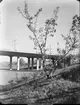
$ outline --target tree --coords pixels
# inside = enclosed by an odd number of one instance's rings
[[[76,30],[77,35],[78,33],[79,35],[80,27],[80,16],[76,15],[74,17],[73,15],[72,26],[70,30],[73,34]]]
[[[69,59],[66,60],[70,60],[71,57],[70,52],[77,48],[79,48],[79,39],[80,25],[79,27],[80,23],[80,17],[77,16],[79,15],[75,15],[72,20],[72,25],[69,31],[69,35],[68,33],[66,36],[62,34],[61,35],[63,39],[65,42],[65,48],[61,50],[62,49],[58,47],[57,50],[57,51],[60,56],[56,61],[55,59],[54,65],[53,63],[54,67],[53,65],[54,69],[51,69],[51,70],[48,75],[49,75],[53,72],[54,73],[56,69],[56,65],[55,67],[56,63],[57,62],[61,63],[62,61],[63,60],[67,57],[65,56],[69,56]],[[59,46],[59,43],[58,44]]]
[[[45,23],[44,27],[37,28],[37,22],[39,15],[42,10],[42,8],[40,8],[32,17],[30,14],[28,10],[28,6],[26,0],[24,3],[24,12],[21,11],[20,7],[18,7],[18,10],[21,14],[26,20],[27,24],[26,24],[28,28],[33,34],[33,36],[30,35],[29,37],[34,43],[34,49],[37,49],[38,48],[40,54],[42,54],[43,64],[43,69],[44,67],[45,61],[45,57],[47,49],[46,46],[47,40],[49,36],[53,37],[55,32],[56,32],[55,26],[56,28],[57,25],[56,20],[57,22],[58,17],[59,7],[55,7],[57,8],[53,11],[53,13],[52,17],[46,20],[45,19]]]
[[[20,59],[20,64],[21,66],[25,65],[25,62],[23,58]]]
[[[63,57],[61,58],[65,58],[68,54],[69,56],[70,52],[77,48],[78,48],[79,44],[79,37],[76,35],[79,35],[75,32],[72,33],[71,30],[70,28],[70,33],[65,36],[66,35],[61,34],[62,37],[65,42],[65,48],[61,50],[62,49],[58,49],[60,50],[60,54],[61,52]]]
[[[78,36],[79,42],[78,46],[79,50],[79,56],[80,54],[80,16],[76,15],[73,17],[72,23],[71,32],[72,33],[76,35],[77,38]],[[80,60],[79,58],[79,62],[80,64]]]
[[[61,35],[63,39],[65,42],[65,49],[62,49],[62,50],[59,48],[57,48],[58,53],[62,54],[64,57],[68,54],[70,54],[71,51],[77,48],[79,48],[79,39],[80,25],[79,27],[80,23],[80,17],[77,15],[75,15],[72,19],[72,25],[69,31],[69,35],[68,33],[66,36],[62,34]]]
[[[57,48],[57,51],[60,56],[60,57],[64,56],[66,52],[65,49],[62,49],[62,50],[59,48]],[[56,64],[62,68],[63,67],[65,67],[65,58],[63,58],[61,62],[57,61],[58,64]],[[63,66],[60,64],[63,63]]]

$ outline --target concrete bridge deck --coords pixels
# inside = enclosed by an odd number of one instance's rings
[[[8,51],[0,51],[0,55],[5,56],[14,56],[27,57],[32,57],[37,58],[41,58],[41,54],[29,53],[18,52]]]
[[[0,50],[0,55],[3,56],[14,56],[25,57],[29,57],[33,58],[31,57],[36,58],[42,58],[42,55],[40,54],[30,53],[18,52],[8,51],[4,51]],[[59,56],[57,55],[46,55],[46,58],[53,58],[51,57],[57,58]]]

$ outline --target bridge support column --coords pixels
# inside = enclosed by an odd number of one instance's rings
[[[39,58],[37,58],[37,70],[39,70]]]
[[[28,71],[30,68],[30,58],[28,58]]]
[[[43,60],[41,58],[41,68],[40,68],[42,71],[43,67]]]
[[[32,60],[32,68],[33,70],[34,59],[33,57]]]
[[[20,70],[20,61],[19,63],[20,59],[19,56],[18,58],[17,56],[17,70]]]
[[[12,56],[10,56],[10,70],[12,70]]]

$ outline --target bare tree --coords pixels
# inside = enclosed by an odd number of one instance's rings
[[[27,24],[26,24],[29,29],[33,34],[33,36],[30,35],[29,37],[34,43],[34,49],[38,49],[40,54],[42,54],[43,63],[43,67],[44,69],[45,57],[47,49],[46,45],[48,37],[50,36],[53,37],[55,32],[56,32],[55,26],[57,26],[57,23],[56,22],[58,18],[59,7],[55,7],[57,8],[53,11],[53,13],[52,17],[46,20],[45,23],[44,27],[37,28],[37,22],[39,15],[42,10],[42,8],[40,8],[32,17],[30,14],[28,10],[28,6],[26,1],[24,1],[24,11],[22,12],[19,6],[18,9],[18,10],[21,14],[26,20]]]

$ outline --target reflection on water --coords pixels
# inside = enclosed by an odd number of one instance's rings
[[[4,85],[9,83],[7,82],[12,79],[15,79],[17,75],[18,79],[19,78],[25,75],[26,76],[28,76],[32,73],[28,72],[21,72],[17,71],[19,72],[15,71],[4,70],[0,70],[0,85]]]

